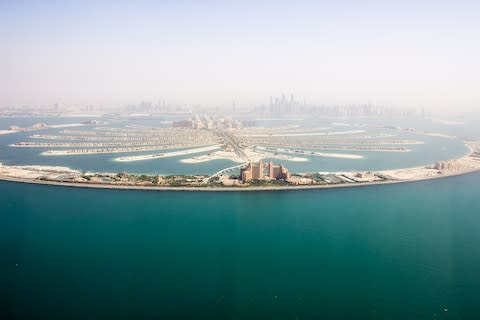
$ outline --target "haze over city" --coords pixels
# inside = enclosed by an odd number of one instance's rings
[[[55,103],[124,105],[130,103],[163,99],[177,103],[208,105],[247,105],[268,103],[269,96],[292,92],[300,99],[323,104],[376,103],[398,107],[428,108],[435,111],[456,110],[474,111],[480,103],[479,79],[480,69],[480,21],[478,17],[480,3],[476,1],[271,1],[254,2],[178,1],[173,2],[129,1],[67,1],[59,3],[52,1],[1,1],[0,6],[0,108],[24,105],[46,105]]]
[[[321,0],[317,1],[107,0],[0,0],[0,319],[401,319],[479,319],[480,261],[480,0]]]

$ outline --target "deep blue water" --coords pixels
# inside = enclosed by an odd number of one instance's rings
[[[480,289],[480,173],[431,181],[346,189],[247,193],[156,192],[82,189],[0,182],[0,311],[3,318],[88,319],[177,318],[228,319],[480,319],[479,295]]]

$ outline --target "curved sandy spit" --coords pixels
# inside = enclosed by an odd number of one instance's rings
[[[125,162],[129,162],[146,160],[162,158],[172,157],[185,155],[204,152],[212,151],[221,148],[221,145],[215,145],[213,146],[204,147],[200,148],[190,149],[178,151],[162,153],[145,155],[134,156],[120,157],[114,159],[114,161]]]
[[[385,185],[405,183],[410,183],[465,175],[471,173],[480,172],[480,167],[476,169],[458,173],[441,175],[424,178],[420,178],[409,180],[397,180],[381,181],[357,183],[330,184],[326,185],[305,185],[283,186],[249,187],[173,187],[151,186],[114,185],[110,184],[79,183],[36,180],[0,176],[0,180],[4,181],[21,183],[49,185],[58,186],[103,189],[132,190],[155,191],[181,191],[194,192],[198,191],[207,192],[243,192],[256,191],[287,191],[321,189],[352,188],[379,185]]]
[[[272,152],[279,152],[291,154],[310,156],[328,157],[332,158],[355,159],[363,159],[364,157],[365,156],[352,154],[334,153],[319,152],[307,150],[298,150],[299,152],[296,150],[281,148],[270,148],[274,150],[269,150],[269,148],[258,146],[256,148],[262,151]]]
[[[306,136],[319,136],[340,135],[353,134],[357,134],[365,132],[365,130],[350,130],[346,131],[342,131],[324,132],[316,132],[294,133],[283,133],[261,134],[245,134],[241,136],[245,137],[285,137]]]
[[[440,174],[433,174],[430,171],[426,176],[424,172],[415,172],[418,170],[433,170],[426,167],[402,168],[375,172],[378,174],[388,175],[392,177],[398,176],[392,180],[367,182],[347,183],[320,185],[303,185],[271,186],[257,187],[253,186],[237,187],[212,187],[184,186],[180,187],[162,186],[121,185],[111,184],[104,184],[80,182],[68,182],[52,181],[15,177],[8,175],[0,175],[0,180],[24,183],[39,184],[72,187],[107,189],[140,190],[165,191],[204,191],[208,192],[241,191],[281,191],[296,190],[319,189],[347,188],[378,185],[404,183],[423,181],[464,175],[480,171],[480,159],[478,155],[474,155],[475,149],[470,145],[466,144],[470,152],[463,157],[452,160],[460,161],[464,168],[453,171],[447,171]],[[75,170],[67,168],[74,173]],[[401,176],[406,178],[397,178]],[[57,167],[50,167],[55,169]]]

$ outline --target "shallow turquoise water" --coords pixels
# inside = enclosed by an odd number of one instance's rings
[[[110,154],[55,156],[42,156],[41,152],[52,149],[48,148],[13,148],[8,145],[21,141],[53,142],[48,140],[36,139],[34,140],[28,137],[33,134],[57,134],[64,129],[46,129],[48,130],[35,131],[5,135],[0,135],[0,162],[6,165],[32,165],[67,166],[71,168],[84,171],[107,172],[123,172],[169,175],[170,174],[211,174],[221,169],[233,166],[234,162],[226,160],[215,160],[210,162],[190,165],[179,163],[181,159],[190,157],[193,155],[133,162],[116,162],[113,158],[142,154],[149,154],[157,152],[118,153]],[[53,117],[49,118],[0,118],[0,129],[6,129],[8,125],[15,124],[22,126],[29,126],[35,123],[43,122],[49,124],[78,123],[89,119],[66,118]],[[127,124],[161,126],[159,118],[149,121],[142,119],[107,119],[100,118],[108,122],[108,127],[123,127]],[[91,127],[74,127],[73,130],[91,130]],[[70,148],[57,148],[61,150]]]
[[[192,155],[132,162],[117,162],[112,160],[116,157],[156,153],[150,152],[65,156],[42,156],[40,153],[50,148],[13,148],[8,145],[21,141],[33,141],[28,137],[33,133],[27,132],[0,136],[0,162],[9,165],[28,165],[35,164],[42,165],[65,166],[84,171],[107,172],[119,172],[124,171],[134,173],[157,174],[165,175],[174,174],[212,174],[222,169],[237,165],[237,163],[227,160],[217,160],[196,164],[184,164],[179,161]],[[412,152],[404,153],[352,151],[330,151],[337,153],[350,153],[364,156],[364,159],[346,159],[305,156],[309,161],[303,162],[280,161],[273,158],[274,163],[282,162],[292,172],[310,172],[368,170],[382,170],[416,166],[429,165],[437,161],[461,157],[467,153],[467,149],[460,140],[416,135],[403,133],[389,139],[403,139],[425,141],[424,145],[407,145],[402,147],[412,148]],[[15,118],[0,118],[0,128],[4,128],[13,123],[26,126],[39,122],[54,123],[77,123],[84,119],[47,118],[43,119]],[[127,124],[127,119],[104,119],[110,122],[109,126],[123,127]],[[388,129],[369,129],[368,133],[377,133],[398,134]],[[32,132],[41,134],[56,134],[60,131],[58,128]],[[133,124],[160,125],[160,120],[147,122],[137,119]],[[325,122],[313,122],[317,126],[330,126],[330,121]],[[89,130],[89,127],[85,127],[80,130]],[[362,122],[367,119],[356,119]],[[281,125],[276,122],[272,125]],[[298,125],[300,122],[292,122]]]
[[[181,317],[213,319],[231,318],[326,319],[479,319],[480,265],[480,173],[467,176],[415,183],[332,190],[239,193],[157,192],[81,189],[0,182],[0,298],[2,318],[68,318],[89,319],[112,318],[168,318]]]

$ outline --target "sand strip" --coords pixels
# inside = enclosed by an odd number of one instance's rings
[[[221,145],[214,145],[210,146],[201,148],[190,149],[171,152],[154,154],[133,156],[119,157],[114,159],[115,161],[124,162],[140,161],[145,160],[155,159],[162,158],[173,157],[191,154],[212,151],[221,148]]]

